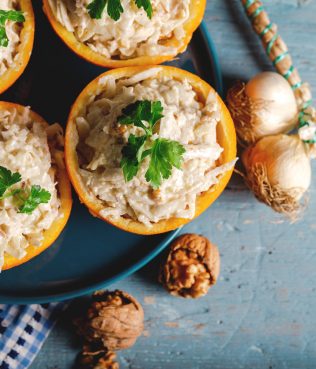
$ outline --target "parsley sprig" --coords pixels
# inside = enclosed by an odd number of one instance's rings
[[[43,203],[48,203],[51,198],[51,194],[46,190],[42,188],[38,185],[32,185],[31,188],[19,187],[21,188],[11,188],[22,180],[21,174],[17,172],[13,173],[8,169],[0,165],[0,201],[4,199],[9,197],[13,197],[20,213],[24,213],[29,214],[33,212],[37,207],[39,205]]]
[[[92,0],[87,7],[89,14],[93,19],[101,19],[103,13],[106,8],[108,14],[112,19],[116,21],[120,19],[120,17],[124,10],[121,3],[121,0]],[[134,0],[135,4],[139,9],[143,8],[145,11],[149,19],[151,19],[153,11],[152,6],[150,0]]]
[[[7,36],[5,27],[6,21],[10,20],[11,21],[20,23],[25,21],[25,18],[22,11],[8,10],[0,10],[0,47],[7,47],[9,42],[8,36]]]
[[[126,183],[131,180],[136,176],[143,161],[148,155],[150,158],[149,167],[145,174],[146,181],[150,183],[153,188],[159,188],[163,179],[168,179],[172,172],[173,167],[180,169],[183,159],[183,155],[185,151],[184,147],[178,142],[162,138],[158,138],[154,140],[150,139],[154,132],[154,127],[163,116],[163,109],[160,101],[141,100],[129,105],[122,111],[122,115],[118,119],[118,123],[125,125],[134,125],[143,129],[145,134],[141,136],[136,136],[132,134],[128,137],[128,143],[122,148],[122,158],[120,163]]]

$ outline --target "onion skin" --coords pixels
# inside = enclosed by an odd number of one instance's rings
[[[296,134],[291,136],[281,134],[262,138],[254,145],[246,149],[242,156],[242,160],[246,170],[246,182],[257,198],[271,207],[278,212],[290,214],[300,210],[300,201],[310,186],[311,180],[311,164],[308,151],[305,145]]]
[[[175,54],[170,55],[141,56],[123,60],[109,59],[103,55],[94,51],[89,47],[76,39],[73,33],[68,31],[66,28],[57,21],[49,5],[49,0],[43,0],[43,10],[55,32],[70,49],[79,56],[87,61],[102,67],[111,68],[118,68],[130,66],[141,66],[161,64],[162,63],[174,59],[179,54],[185,51],[192,37],[194,31],[199,27],[204,15],[206,4],[206,0],[191,0],[190,5],[190,17],[184,25],[184,36],[182,40],[178,41],[174,37],[164,43],[167,46],[176,47],[177,50]]]
[[[285,78],[274,72],[263,72],[254,77],[246,84],[239,82],[229,90],[227,97],[228,106],[233,118],[239,138],[245,143],[250,144],[265,136],[288,132],[294,128],[297,122],[297,118],[298,110],[294,93]]]
[[[253,100],[262,100],[267,101],[267,107],[256,114],[262,120],[262,127],[258,127],[257,134],[258,137],[288,131],[291,129],[296,121],[296,116],[298,111],[294,94],[288,82],[280,74],[273,72],[263,72],[256,76],[247,83],[245,90],[247,96]]]
[[[129,77],[153,67],[148,65],[147,67],[129,67],[111,70],[102,74],[85,87],[73,105],[68,119],[65,137],[65,156],[68,173],[71,181],[80,199],[88,208],[92,215],[99,217],[105,221],[110,223],[119,228],[132,233],[147,235],[164,233],[175,229],[193,220],[194,219],[172,218],[155,223],[150,227],[145,226],[143,223],[122,217],[115,220],[100,216],[100,212],[103,208],[102,203],[95,198],[91,197],[84,185],[79,174],[79,169],[78,156],[76,150],[76,142],[78,135],[75,122],[75,118],[84,112],[86,106],[91,100],[91,96],[98,94],[102,91],[102,85],[99,81],[110,75],[116,79],[125,77]],[[234,125],[228,110],[219,96],[217,95],[219,105],[221,112],[221,119],[217,126],[217,132],[218,142],[224,150],[219,160],[219,164],[229,163],[236,158],[236,135]],[[179,80],[188,80],[196,91],[200,99],[205,102],[209,93],[214,91],[212,87],[195,75],[178,68],[167,66],[160,66],[162,74]],[[232,174],[233,169],[223,175],[218,183],[205,192],[198,196],[196,203],[196,212],[194,218],[198,216],[208,208],[220,195],[226,186]]]
[[[55,220],[49,229],[44,232],[44,238],[40,246],[28,246],[27,253],[23,258],[19,259],[5,253],[3,270],[9,269],[22,264],[28,261],[41,253],[54,243],[64,228],[70,216],[72,204],[71,186],[68,177],[64,162],[64,153],[58,149],[55,150],[51,150],[51,154],[55,159],[57,168],[56,175],[58,182],[57,187],[61,204],[61,211],[64,217],[60,217]],[[25,107],[17,104],[5,102],[0,102],[0,110],[10,110],[15,109],[22,113]],[[30,111],[32,119],[48,127],[48,123],[44,119],[34,112]]]

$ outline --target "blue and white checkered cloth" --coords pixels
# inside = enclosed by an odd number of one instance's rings
[[[67,305],[63,303],[51,303],[53,304],[29,305],[0,305],[0,369],[27,369],[39,351],[61,312]]]

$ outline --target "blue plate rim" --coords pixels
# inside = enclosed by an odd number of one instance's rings
[[[214,75],[215,79],[215,86],[214,86],[218,94],[222,97],[224,92],[223,77],[218,55],[214,42],[209,32],[205,21],[203,20],[200,25],[199,28],[201,30],[202,36],[205,42],[212,66],[213,66]]]
[[[131,275],[146,265],[162,252],[179,233],[183,227],[180,227],[167,236],[165,240],[161,242],[148,254],[124,270],[116,274],[102,282],[95,283],[87,287],[80,287],[70,292],[59,293],[52,295],[33,296],[23,297],[24,296],[16,297],[3,297],[0,293],[1,303],[10,304],[26,304],[58,302],[67,300],[89,294],[99,289],[102,289]],[[202,22],[199,28],[205,43],[205,46],[210,57],[210,62],[212,63],[214,75],[214,86],[221,97],[223,93],[223,80],[217,52],[213,41],[207,28],[205,21]]]
[[[159,243],[149,254],[140,259],[140,260],[124,270],[116,274],[102,282],[95,283],[87,287],[80,287],[69,292],[59,293],[52,295],[30,296],[25,297],[21,296],[17,298],[15,297],[2,298],[0,294],[1,303],[8,304],[41,304],[55,302],[60,302],[86,295],[105,288],[112,284],[121,280],[129,276],[137,271],[146,265],[163,251],[169,244],[178,234],[181,231],[182,227],[170,232],[170,234],[164,241]]]

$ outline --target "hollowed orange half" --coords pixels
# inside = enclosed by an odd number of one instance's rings
[[[125,60],[110,59],[103,55],[94,51],[87,45],[77,40],[73,33],[68,31],[55,17],[49,5],[49,0],[43,0],[43,9],[52,27],[56,33],[72,51],[84,59],[97,65],[109,68],[117,68],[129,66],[142,66],[159,64],[172,59],[177,55],[185,51],[192,37],[193,33],[198,27],[202,21],[206,5],[206,0],[191,0],[189,9],[190,13],[189,18],[184,25],[184,36],[180,41],[174,37],[164,41],[164,45],[167,47],[173,47],[177,50],[174,54],[170,55],[140,56]]]
[[[57,148],[55,149],[51,149],[51,155],[54,159],[57,168],[56,173],[56,179],[59,198],[61,202],[61,210],[62,216],[55,220],[49,229],[44,232],[44,237],[41,246],[33,246],[31,245],[26,249],[27,253],[21,260],[5,253],[3,270],[11,268],[22,264],[28,261],[38,255],[50,246],[58,237],[64,228],[69,218],[72,205],[71,186],[68,177],[64,162],[64,153]],[[15,109],[20,112],[24,111],[25,107],[17,104],[5,102],[0,102],[0,110],[10,110]],[[42,126],[48,127],[48,123],[44,119],[34,112],[30,111],[31,119],[44,125]]]
[[[80,176],[79,171],[78,157],[76,147],[78,140],[78,134],[75,121],[76,117],[83,115],[86,107],[94,96],[99,95],[102,91],[102,83],[99,82],[102,77],[102,82],[109,76],[113,77],[117,79],[130,76],[152,67],[125,67],[127,68],[115,69],[102,74],[85,87],[75,102],[70,113],[67,125],[65,139],[65,152],[66,166],[72,183],[80,199],[89,209],[93,215],[101,218],[117,227],[130,232],[140,234],[158,234],[172,230],[191,221],[193,219],[172,218],[160,221],[152,225],[152,227],[146,227],[143,223],[122,217],[117,220],[105,218],[99,214],[103,207],[102,202],[95,197],[89,194]],[[236,135],[234,125],[232,119],[228,110],[220,97],[216,94],[221,112],[221,119],[217,126],[217,141],[224,150],[218,162],[218,165],[230,162],[236,158]],[[214,91],[212,87],[197,76],[186,71],[173,67],[161,66],[160,73],[171,78],[179,80],[188,80],[193,87],[202,103],[206,103],[205,102],[209,93]],[[199,195],[196,201],[196,209],[195,218],[203,212],[215,201],[222,192],[230,179],[233,169],[223,175],[218,183],[205,192]]]
[[[19,8],[23,13],[26,21],[22,23],[22,29],[20,35],[20,45],[19,43],[17,58],[13,64],[0,77],[0,93],[4,92],[7,89],[19,78],[24,71],[29,61],[32,51],[34,39],[34,34],[35,26],[33,9],[31,0],[18,0]],[[1,46],[0,51],[1,53]]]

